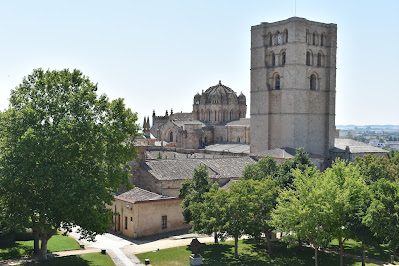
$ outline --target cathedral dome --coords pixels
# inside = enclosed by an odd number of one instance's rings
[[[214,102],[215,99],[220,99],[220,102],[218,103],[227,103],[229,98],[230,98],[233,96],[235,96],[235,92],[230,88],[222,84],[220,80],[218,84],[207,89],[205,92],[207,94],[208,98],[207,103],[208,103]]]

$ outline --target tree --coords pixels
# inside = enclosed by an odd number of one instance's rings
[[[197,211],[193,211],[193,208],[196,208],[198,204],[204,203],[203,195],[210,190],[211,186],[210,182],[209,177],[208,169],[206,165],[201,164],[199,167],[194,169],[193,178],[187,180],[182,184],[180,188],[178,197],[183,199],[182,205],[183,211],[184,222],[192,224],[193,226],[192,230],[198,232],[202,230],[201,221],[201,217]],[[215,231],[215,244],[217,241],[217,235]]]
[[[394,180],[398,178],[399,174],[399,165],[396,163],[399,157],[395,156],[395,153],[389,153],[389,159],[385,157],[377,157],[374,155],[366,155],[362,157],[356,157],[355,162],[359,169],[360,173],[363,177],[367,184],[370,184],[380,179],[384,178],[390,180]]]
[[[333,202],[334,196],[337,195],[337,187],[326,181],[321,173],[314,168],[307,167],[304,171],[297,169],[293,171],[294,180],[291,188],[287,188],[281,192],[277,200],[277,205],[272,214],[272,222],[278,232],[285,232],[283,238],[307,240],[312,244],[315,250],[315,265],[318,266],[318,249],[328,244],[333,239],[333,233],[328,229],[337,223],[331,202]]]
[[[224,239],[223,231],[223,227],[226,222],[226,204],[228,197],[228,192],[224,189],[219,189],[217,182],[211,186],[210,191],[203,194],[203,202],[191,202],[189,207],[192,214],[193,231],[209,235],[214,233],[215,239],[215,244],[218,244],[218,237]]]
[[[369,226],[374,235],[383,240],[389,247],[397,259],[399,259],[398,253],[399,251],[399,182],[383,178],[374,182],[371,186],[373,194],[373,198],[369,208],[368,208],[365,216],[363,219],[363,223]]]
[[[360,229],[359,224],[359,217],[362,217],[363,212],[367,205],[369,197],[368,188],[357,167],[352,163],[339,159],[337,159],[333,164],[331,168],[329,168],[323,173],[322,173],[324,181],[331,185],[327,187],[334,187],[335,196],[333,194],[330,203],[331,210],[334,214],[334,218],[331,222],[329,228],[334,237],[338,239],[340,250],[340,265],[343,266],[343,255],[344,249],[343,244],[348,238],[352,230]]]
[[[227,236],[233,237],[235,242],[235,258],[238,259],[238,239],[245,233],[245,229],[248,228],[250,221],[248,218],[251,216],[251,208],[248,208],[249,201],[248,200],[248,195],[254,195],[254,186],[251,185],[250,181],[239,181],[234,183],[230,186],[229,190],[226,195],[221,192],[222,197],[227,198],[225,201],[224,210],[224,220],[225,222],[222,228],[222,232]]]
[[[243,179],[262,180],[264,180],[268,178],[270,179],[274,179],[277,173],[278,166],[274,158],[269,156],[268,157],[260,159],[257,163],[253,164],[247,165],[243,172]]]
[[[110,225],[112,212],[107,206],[111,205],[113,200],[112,192],[116,192],[121,185],[129,187],[129,167],[126,162],[133,159],[136,153],[134,140],[138,130],[137,115],[125,107],[123,99],[109,100],[106,95],[97,96],[97,85],[92,82],[78,70],[45,71],[36,68],[33,73],[24,78],[21,84],[12,90],[8,109],[0,114],[0,197],[6,207],[6,211],[13,217],[17,217],[16,223],[23,223],[30,219],[34,234],[41,237],[40,259],[47,259],[47,241],[61,228],[70,231],[74,225],[80,226],[83,237],[92,238],[97,234],[104,233]]]
[[[240,181],[237,185],[249,187],[248,192],[243,196],[247,196],[245,200],[250,214],[246,219],[248,219],[248,223],[245,229],[245,233],[257,239],[261,238],[262,234],[264,234],[266,238],[267,250],[270,255],[272,253],[271,244],[271,235],[274,228],[271,223],[271,213],[276,205],[276,200],[279,193],[280,189],[275,181],[269,178],[261,181],[251,180]],[[246,192],[248,191],[242,190],[240,190]]]
[[[305,148],[299,148],[294,152],[296,153],[294,157],[292,159],[284,160],[284,162],[278,165],[277,173],[275,178],[282,188],[284,188],[292,184],[294,179],[293,172],[294,169],[298,169],[302,171],[303,171],[308,167],[314,167],[313,163],[304,149]]]

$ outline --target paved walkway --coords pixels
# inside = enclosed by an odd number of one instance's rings
[[[74,228],[73,232],[69,233],[69,235],[79,241],[80,244],[83,244],[88,251],[93,250],[98,250],[105,249],[116,265],[119,266],[144,265],[136,258],[131,259],[120,249],[133,243],[128,240],[118,236],[111,234],[107,233],[103,235],[99,235],[95,237],[95,242],[84,240],[79,240],[80,236],[81,235],[77,232],[77,228]]]

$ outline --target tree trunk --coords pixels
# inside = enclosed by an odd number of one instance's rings
[[[343,243],[342,239],[339,239],[340,256],[340,266],[341,266],[345,265],[343,263],[343,256],[344,250]]]
[[[215,244],[219,244],[217,232],[218,231],[214,231],[214,242]]]
[[[238,259],[239,258],[238,253],[238,236],[235,236],[235,258]]]
[[[298,246],[299,244],[298,249],[301,251],[305,250],[303,249],[303,245],[301,240],[298,236]]]
[[[57,229],[55,229],[48,234],[46,234],[44,229],[42,229],[41,232],[41,248],[40,253],[39,260],[46,260],[47,258],[47,245],[48,241],[57,231]]]
[[[395,252],[397,251],[393,251],[394,257],[395,259],[399,261],[399,257],[397,253]]]
[[[34,245],[34,254],[36,254],[36,255],[40,253],[39,242],[39,230],[33,229],[33,233]]]
[[[40,256],[39,259],[42,260],[46,260],[47,258],[47,244],[48,240],[47,237],[43,236],[42,235],[41,244]]]
[[[362,266],[366,266],[365,261],[366,263],[365,249],[365,245],[363,241],[362,243]]]
[[[267,251],[270,256],[272,254],[271,241],[271,231],[267,231],[266,233],[266,237]]]
[[[315,266],[318,266],[318,246],[314,246],[315,252]]]

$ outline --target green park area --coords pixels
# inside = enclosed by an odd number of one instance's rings
[[[90,253],[88,254],[76,255],[61,257],[51,258],[45,261],[34,261],[23,265],[72,265],[76,266],[85,265],[97,265],[102,266],[115,265],[112,260],[108,255],[104,255],[100,253]],[[17,241],[0,245],[0,261],[4,260],[15,259],[33,255],[33,240],[26,241]],[[48,252],[54,252],[74,250],[78,250],[82,248],[75,239],[69,236],[62,235],[62,232],[57,232],[48,242]]]
[[[111,266],[115,265],[111,258],[107,255],[104,255],[100,253],[90,253],[88,254],[77,255],[55,258],[51,258],[45,261],[37,261],[25,264],[23,265],[31,265],[54,266],[59,265],[68,266],[87,266],[91,265],[96,266]]]
[[[0,244],[0,261],[3,260],[13,259],[22,257],[27,256],[33,255],[33,240],[29,240],[27,241],[17,241],[5,244]],[[80,246],[76,240],[69,236],[65,236],[60,232],[56,233],[48,242],[48,252],[54,252],[72,250],[76,250],[81,249]]]
[[[202,244],[200,254],[203,259],[203,265],[275,265],[314,265],[314,249],[305,247],[301,251],[298,246],[287,247],[287,243],[281,242],[274,242],[272,245],[273,254],[269,255],[265,247],[256,245],[254,239],[246,239],[244,240],[239,240],[238,251],[240,255],[238,259],[234,259],[234,241],[221,242],[220,244]],[[192,252],[190,246],[183,246],[181,247],[166,249],[147,253],[137,254],[137,257],[144,263],[145,259],[150,259],[151,265],[155,266],[159,265],[166,266],[178,266],[189,265],[189,257]],[[390,253],[383,245],[377,245],[368,249],[367,257],[387,262]],[[339,265],[339,255],[328,252],[319,252],[319,265],[329,266],[330,265]],[[348,240],[345,246],[346,253],[357,255],[361,255],[361,244],[352,240]],[[361,266],[361,261],[345,256],[344,261],[345,265],[357,266]],[[334,241],[330,245],[331,249],[337,248]],[[380,264],[366,263],[369,266]]]

